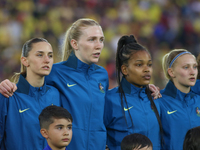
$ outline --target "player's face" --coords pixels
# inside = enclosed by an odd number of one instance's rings
[[[82,34],[77,42],[77,50],[75,50],[75,54],[79,60],[80,59],[83,62],[87,64],[97,63],[99,59],[100,55],[104,45],[104,37],[103,32],[100,26],[91,26],[83,28],[82,27],[81,33],[82,31]]]
[[[52,48],[50,44],[46,42],[37,42],[39,43],[34,43],[31,50],[28,54],[28,57],[24,57],[26,62],[27,71],[27,75],[31,76],[32,77],[38,76],[42,77],[48,75],[49,75],[50,72],[53,64],[53,52]]]
[[[198,72],[197,68],[197,64],[196,60],[194,56],[190,54],[185,54],[177,58],[177,60],[175,60],[175,63],[173,67],[172,68],[172,79],[176,87],[183,92],[190,88],[190,86],[194,86],[194,85],[196,81]]]
[[[137,87],[141,87],[145,85],[149,84],[151,78],[152,72],[152,62],[150,54],[147,51],[141,50],[132,55],[129,60],[127,66],[125,65],[122,66],[122,71],[125,76],[126,74],[126,80]]]

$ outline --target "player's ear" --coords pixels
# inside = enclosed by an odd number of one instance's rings
[[[21,62],[24,66],[28,67],[29,66],[28,61],[26,57],[21,57]]]
[[[48,139],[48,131],[46,129],[42,128],[40,131],[40,132],[44,138]]]
[[[172,68],[168,68],[168,71],[167,69],[169,76],[170,74],[171,78],[175,78],[176,77]]]
[[[128,75],[127,66],[126,65],[122,65],[121,67],[121,71],[123,75],[127,76]]]
[[[72,39],[71,42],[71,46],[72,46],[74,50],[78,50],[78,44],[76,40],[74,39]]]

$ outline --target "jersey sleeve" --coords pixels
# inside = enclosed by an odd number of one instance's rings
[[[105,127],[108,127],[111,119],[112,117],[112,104],[110,95],[107,93],[105,97],[105,101],[104,112],[104,121]]]
[[[1,145],[4,143],[2,143],[3,141],[5,128],[6,120],[7,113],[8,107],[8,101],[9,99],[5,97],[1,94],[0,95],[0,147],[1,149]]]

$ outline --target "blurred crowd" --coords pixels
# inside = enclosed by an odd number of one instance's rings
[[[178,48],[187,49],[197,56],[200,51],[200,0],[0,0],[0,81],[6,78],[10,79],[14,72],[19,72],[20,66],[20,62],[21,48],[25,41],[34,37],[42,37],[47,39],[52,45],[54,50],[55,62],[59,62],[62,54],[61,50],[62,42],[65,32],[73,22],[80,18],[91,18],[99,22],[103,29],[105,38],[105,45],[98,64],[102,66],[108,71],[110,84],[110,88],[117,86],[116,80],[115,65],[115,55],[117,47],[117,42],[120,36],[133,34],[137,39],[139,43],[143,45],[151,52],[153,61],[153,74],[151,82],[158,86],[162,89],[165,85],[166,81],[162,70],[161,63],[163,55],[172,49]]]

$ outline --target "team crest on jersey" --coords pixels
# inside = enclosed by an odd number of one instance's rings
[[[99,84],[99,88],[102,93],[105,93],[105,91],[103,86],[100,82]]]
[[[199,116],[200,118],[200,111],[198,107],[196,107],[196,112],[197,116]]]

